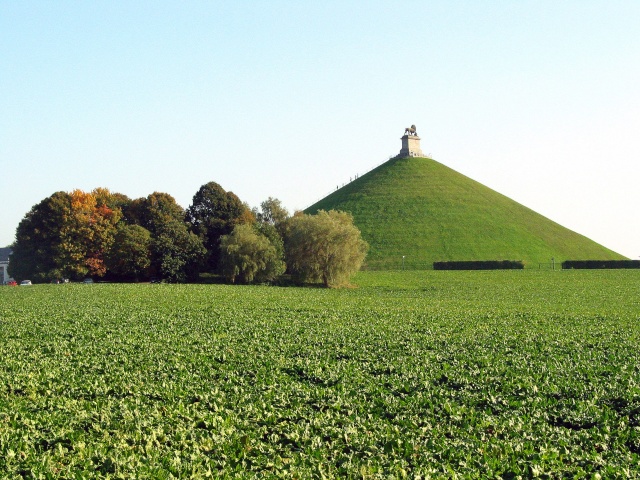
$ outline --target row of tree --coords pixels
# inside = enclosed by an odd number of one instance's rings
[[[224,275],[229,281],[245,283],[273,281],[287,270],[297,282],[320,282],[327,286],[336,286],[348,282],[349,277],[360,268],[368,248],[348,213],[332,211],[309,215],[298,212],[291,217],[279,200],[270,198],[252,210],[235,195],[213,181],[202,186],[194,196],[191,205],[184,211],[170,194],[156,192],[144,198],[131,199],[125,195],[98,188],[89,193],[78,190],[71,192],[57,192],[33,206],[18,225],[8,272],[15,278],[44,282],[64,278],[78,279],[90,276],[117,281],[140,281],[155,277],[171,282],[196,281],[203,272]]]

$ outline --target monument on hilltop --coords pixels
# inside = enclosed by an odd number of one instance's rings
[[[417,134],[416,127],[415,125],[410,125],[412,126],[405,129],[405,133],[403,137],[401,137],[402,143],[402,147],[398,157],[425,157],[420,147],[420,138]]]
[[[430,158],[430,153],[422,153],[415,125],[403,131],[402,151],[343,188],[339,188],[303,211],[307,214],[335,210],[347,212],[352,215],[354,223],[371,247],[366,261],[368,270],[398,270],[402,268],[430,269],[434,262],[451,261],[477,261],[511,259],[523,261],[527,268],[539,268],[553,258],[559,263],[567,259],[619,260],[624,257],[589,239],[556,223],[509,198]]]

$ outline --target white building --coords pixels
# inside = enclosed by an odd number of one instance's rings
[[[0,284],[4,284],[8,282],[11,278],[8,273],[9,257],[12,252],[10,248],[0,248]]]

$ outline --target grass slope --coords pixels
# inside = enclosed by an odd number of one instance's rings
[[[558,262],[569,259],[623,259],[624,257],[556,223],[499,193],[431,159],[425,158],[394,158],[309,207],[307,213],[332,209],[349,211],[371,247],[366,264],[371,268],[399,268],[404,254],[407,267],[429,266],[435,261],[458,260],[523,260],[528,267],[537,267],[539,262],[550,262],[552,257]]]

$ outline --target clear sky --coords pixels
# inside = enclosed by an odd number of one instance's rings
[[[305,208],[357,174],[362,174],[399,152],[404,127],[416,124],[423,151],[442,163],[506,195],[561,224],[631,258],[640,259],[640,1],[539,0],[483,1],[212,1],[28,1],[0,0],[0,247],[12,243],[18,223],[33,205],[55,192],[102,187],[136,198],[158,191],[170,193],[186,209],[200,186],[214,180],[254,207],[269,196],[279,198],[290,211]]]

